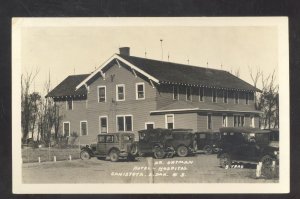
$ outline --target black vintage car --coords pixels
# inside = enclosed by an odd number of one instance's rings
[[[221,137],[221,135],[219,131],[207,131],[203,132],[195,132],[197,144],[198,150],[203,150],[206,154],[217,153],[219,150],[219,144]]]
[[[225,167],[226,165],[230,166],[233,161],[241,162],[254,163],[262,162],[263,167],[269,167],[272,163],[274,161],[278,160],[279,152],[279,148],[278,141],[272,141],[272,132],[269,130],[264,130],[252,128],[238,127],[226,127],[220,128],[221,138],[220,145],[221,149],[217,156],[220,160],[220,166]]]
[[[158,128],[154,129],[150,129],[144,130],[139,131],[139,137],[138,148],[139,154],[153,153],[155,158],[163,158],[167,156],[170,157],[174,155],[175,153],[179,156],[183,157],[187,155],[196,151],[197,149],[197,145],[195,139],[195,135],[191,129],[167,129]]]

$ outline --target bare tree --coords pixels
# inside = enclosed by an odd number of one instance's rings
[[[21,117],[22,137],[22,142],[23,144],[26,140],[28,136],[30,130],[32,119],[32,113],[33,109],[32,105],[32,101],[30,100],[34,99],[30,97],[30,91],[32,84],[38,73],[38,70],[35,70],[37,71],[33,73],[31,72],[24,75],[22,73],[21,78]]]
[[[253,85],[256,89],[257,88],[257,84],[259,80],[262,75],[262,72],[259,67],[255,73],[254,73],[251,67],[248,66],[249,73],[253,83]],[[258,102],[259,94],[257,93],[255,93],[254,98],[255,107],[257,110],[262,108],[260,107],[258,107]]]

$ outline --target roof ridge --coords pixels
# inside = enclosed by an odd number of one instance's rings
[[[127,55],[116,54],[119,56],[124,57],[130,57],[135,58],[148,60],[153,61],[161,62],[165,63],[169,63],[173,64],[180,65],[183,67],[193,67],[200,68],[204,69],[213,70],[224,72],[228,72],[228,71],[221,69],[210,68],[201,66],[193,65],[191,65],[175,62],[166,61],[162,60],[152,59],[135,56]]]

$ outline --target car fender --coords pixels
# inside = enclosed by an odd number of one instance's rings
[[[87,146],[81,148],[81,151],[86,151],[91,155],[89,156],[94,156],[94,154],[91,148],[87,145]]]

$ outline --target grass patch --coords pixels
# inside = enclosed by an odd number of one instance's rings
[[[56,161],[67,160],[68,160],[70,154],[73,160],[74,159],[79,159],[80,157],[80,150],[77,148],[64,149],[50,148],[24,148],[26,149],[22,149],[22,159],[23,163],[38,162],[38,158],[40,157],[42,163],[43,162],[53,161],[54,157],[55,155],[56,157]]]

